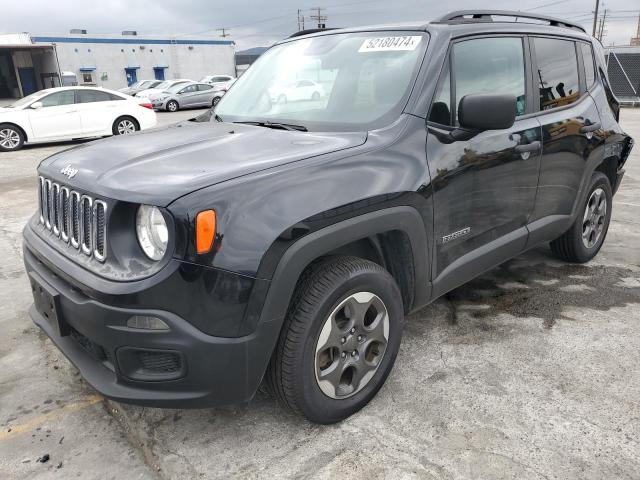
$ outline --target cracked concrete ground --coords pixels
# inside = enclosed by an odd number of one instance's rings
[[[627,175],[615,199],[613,219],[605,245],[597,258],[586,266],[567,265],[552,258],[547,247],[536,248],[469,283],[408,318],[402,347],[392,374],[376,398],[364,410],[336,426],[317,426],[291,414],[261,390],[249,405],[203,410],[164,410],[135,407],[105,401],[79,378],[76,371],[31,323],[26,312],[31,299],[20,256],[20,229],[36,207],[35,168],[39,160],[64,146],[46,146],[0,156],[0,251],[4,252],[0,270],[0,478],[336,478],[410,478],[625,479],[640,478],[640,176],[640,152],[637,148],[627,165]],[[631,135],[640,140],[640,110],[624,110],[622,125]],[[47,452],[50,456],[48,463],[35,462]],[[180,117],[163,114],[163,123]]]

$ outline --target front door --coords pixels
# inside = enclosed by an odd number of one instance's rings
[[[37,109],[29,109],[28,114],[33,133],[32,141],[42,141],[67,138],[68,139],[77,138],[82,136],[82,131],[80,117],[75,104],[74,90],[65,90],[49,94],[38,101],[43,105]]]
[[[518,36],[482,37],[455,42],[451,45],[449,60],[440,80],[428,120],[427,156],[432,181],[435,213],[434,218],[435,247],[432,268],[435,296],[440,295],[522,251],[527,239],[527,224],[534,205],[540,162],[540,126],[535,118],[521,118],[532,110],[527,89],[528,80],[526,59],[527,46],[523,38]],[[511,94],[517,97],[517,120],[511,129],[481,132],[469,140],[453,142],[447,134],[457,126],[457,105],[464,96],[482,93]]]
[[[28,68],[19,68],[18,71],[21,84],[22,88],[23,96],[27,96],[37,91],[35,72],[33,66]]]

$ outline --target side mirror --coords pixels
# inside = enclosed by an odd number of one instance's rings
[[[35,109],[39,109],[43,107],[43,103],[38,101],[33,103],[30,106],[30,108]]]
[[[512,95],[477,94],[464,96],[460,101],[458,109],[458,119],[461,127],[468,129],[480,131],[491,130],[499,130],[511,128],[515,122],[516,114],[516,97]]]

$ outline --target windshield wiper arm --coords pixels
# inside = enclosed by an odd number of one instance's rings
[[[284,123],[264,121],[237,121],[233,123],[254,125],[264,127],[278,129],[282,129],[290,131],[301,131],[305,132],[309,130],[305,126],[299,125]]]

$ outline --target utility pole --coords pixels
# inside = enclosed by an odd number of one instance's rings
[[[305,18],[303,12],[303,10],[299,9],[298,10],[298,31],[302,31],[305,30]]]
[[[315,7],[310,10],[313,10],[317,12],[317,14],[315,15],[310,15],[310,18],[317,21],[317,28],[320,29],[325,29],[326,27],[327,16],[322,14],[322,10],[326,10],[326,8],[319,7]]]
[[[599,38],[599,39],[602,44],[603,39],[606,34],[605,26],[606,26],[607,9],[605,9],[604,12],[601,23]]]
[[[230,30],[231,29],[225,28],[219,28],[221,29],[217,29],[217,31],[221,31],[222,32],[220,36],[223,38],[230,36],[230,34],[226,32]]]
[[[594,15],[593,24],[593,31],[592,36],[596,37],[596,30],[597,22],[599,7],[600,0],[596,0]]]

